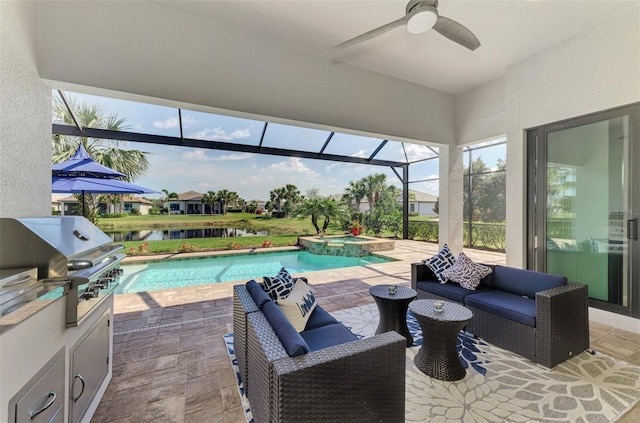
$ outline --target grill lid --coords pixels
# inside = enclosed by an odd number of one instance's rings
[[[37,218],[0,218],[0,268],[38,267],[39,278],[67,277],[67,272],[91,267],[124,247],[113,244],[112,239],[85,218],[78,216],[54,216]]]

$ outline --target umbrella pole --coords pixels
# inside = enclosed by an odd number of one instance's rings
[[[82,207],[82,216],[86,218],[86,207],[85,196],[85,192],[83,189],[81,193]]]

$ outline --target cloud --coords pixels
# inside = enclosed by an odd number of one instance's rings
[[[325,168],[325,172],[328,173],[329,173],[339,164],[334,162],[334,163],[331,164],[326,166]]]
[[[188,137],[191,138],[208,140],[217,141],[231,141],[237,139],[245,138],[251,136],[251,127],[243,129],[237,129],[231,132],[232,133],[227,133],[223,128],[219,127],[211,129],[206,128],[189,135]]]
[[[182,159],[187,160],[197,160],[201,161],[204,160],[208,160],[209,158],[205,149],[193,149],[193,150],[186,152],[182,154]]]
[[[236,161],[249,159],[255,156],[254,155],[253,153],[233,153],[231,154],[222,155],[220,156],[211,158],[212,160],[227,161]]]
[[[353,154],[353,157],[363,158],[368,157],[366,154],[367,150],[366,149],[362,149]]]
[[[154,127],[164,129],[177,127],[179,125],[179,121],[177,117],[170,117],[162,121],[155,121],[153,124]]]
[[[414,160],[423,159],[436,156],[436,154],[423,145],[410,143],[405,143],[404,146],[409,160]],[[434,151],[438,151],[438,147],[431,147]]]
[[[276,170],[283,173],[295,173],[302,174],[310,176],[315,177],[319,176],[317,172],[311,169],[305,164],[303,163],[301,159],[296,157],[292,157],[284,161],[272,164],[267,167],[262,171],[269,171]]]

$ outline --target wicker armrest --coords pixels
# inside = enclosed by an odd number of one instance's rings
[[[353,422],[377,421],[392,422],[403,422],[405,407],[405,369],[406,339],[394,332],[388,332],[371,337],[312,352],[295,358],[286,358],[273,361],[276,422],[299,422],[303,415],[306,422],[348,421]]]
[[[436,278],[431,269],[422,262],[411,263],[411,288],[415,290],[417,286],[417,282],[426,280]]]
[[[571,282],[563,286],[536,293],[536,356],[539,363],[551,368],[570,357],[579,353],[589,348],[588,290],[588,286],[584,284]]]

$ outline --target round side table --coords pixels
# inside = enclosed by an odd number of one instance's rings
[[[380,314],[379,324],[375,334],[378,334],[390,331],[395,331],[407,339],[407,347],[413,343],[413,339],[407,326],[406,317],[409,303],[417,297],[417,292],[410,288],[397,286],[394,294],[391,294],[389,290],[390,285],[378,285],[370,288],[369,291],[376,303]]]
[[[472,317],[472,312],[467,308],[459,304],[445,301],[443,310],[438,312],[433,308],[436,300],[427,299],[410,302],[409,308],[418,322],[423,332],[423,344],[414,359],[415,365],[423,372],[431,377],[447,381],[454,381],[464,378],[466,371],[459,358],[457,350],[457,340],[458,334]]]

